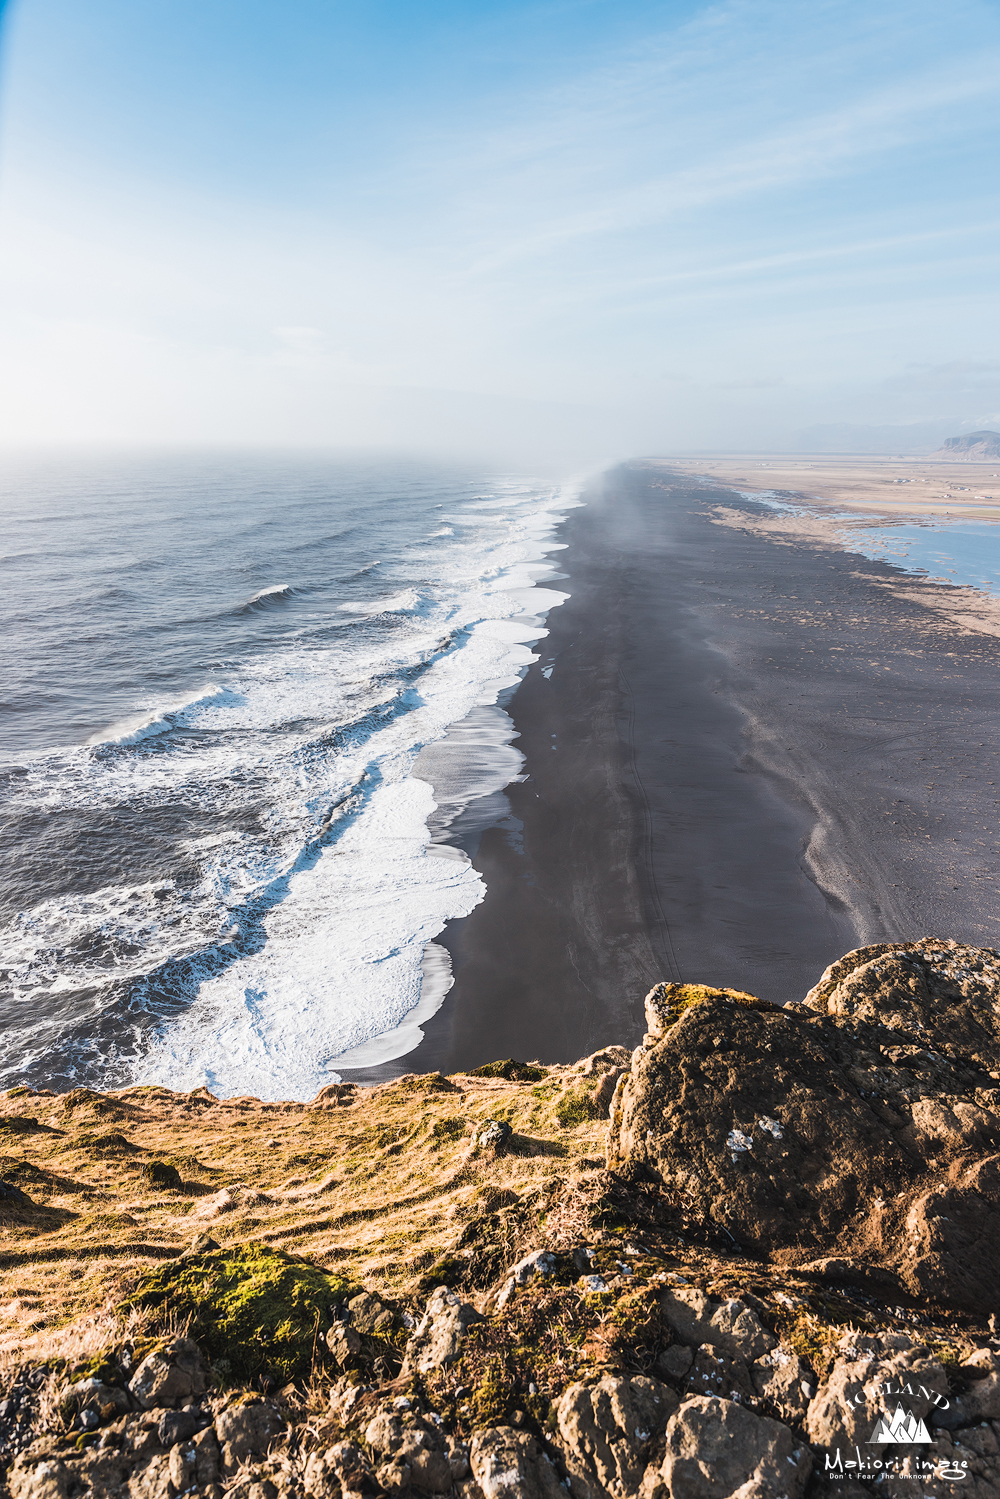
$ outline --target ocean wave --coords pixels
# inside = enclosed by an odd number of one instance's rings
[[[160,735],[184,724],[187,715],[195,709],[232,698],[231,688],[208,683],[190,695],[145,711],[114,723],[92,735],[84,743],[89,748],[124,746],[138,743],[146,739]]]
[[[290,584],[279,584],[271,585],[260,590],[247,601],[247,607],[260,604],[273,598],[287,597],[296,592]]]
[[[407,613],[417,608],[424,601],[420,591],[410,588],[400,593],[386,598],[366,601],[357,601],[338,605],[338,609],[345,612],[352,612],[365,615],[377,615],[393,613]]]

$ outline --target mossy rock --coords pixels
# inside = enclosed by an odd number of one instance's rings
[[[459,1255],[447,1254],[435,1262],[425,1274],[420,1277],[416,1288],[418,1294],[425,1295],[440,1286],[447,1286],[451,1288],[462,1283],[469,1268],[467,1258]]]
[[[511,1082],[538,1082],[546,1077],[547,1071],[543,1068],[509,1058],[488,1063],[474,1069],[466,1075],[478,1077],[502,1079]]]
[[[235,1381],[248,1382],[266,1368],[283,1382],[309,1375],[315,1355],[322,1355],[323,1343],[318,1339],[334,1319],[335,1307],[361,1292],[361,1286],[270,1246],[253,1243],[172,1261],[142,1277],[125,1307],[161,1308],[180,1323],[189,1319],[190,1334],[204,1349],[213,1363],[226,1362]]]
[[[142,1172],[143,1179],[148,1182],[151,1186],[179,1190],[183,1185],[180,1173],[174,1165],[158,1160],[154,1160],[145,1165]]]
[[[776,1006],[749,993],[728,988],[717,988],[700,984],[684,984],[662,983],[654,987],[646,998],[647,1019],[655,1026],[658,1034],[663,1035],[675,1025],[689,1009],[711,999],[719,999],[747,1008],[770,1012],[775,1010]]]

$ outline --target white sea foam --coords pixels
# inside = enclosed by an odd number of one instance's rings
[[[415,609],[421,603],[421,595],[416,589],[408,589],[396,595],[370,601],[344,603],[338,606],[341,611],[372,615],[405,612]]]

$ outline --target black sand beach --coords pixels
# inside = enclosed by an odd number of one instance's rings
[[[634,464],[605,476],[563,526],[570,600],[549,615],[549,635],[509,706],[528,778],[506,789],[511,815],[481,835],[473,855],[489,889],[484,903],[438,938],[451,954],[456,982],[417,1050],[397,1062],[347,1075],[372,1082],[405,1071],[454,1070],[509,1055],[567,1062],[610,1042],[635,1044],[643,1029],[641,997],[661,977],[735,986],[781,1002],[799,1000],[832,960],[861,943],[941,935],[984,946],[998,945],[1000,673],[996,637],[941,616],[941,589],[819,540],[774,538],[753,530],[761,505],[651,465]]]

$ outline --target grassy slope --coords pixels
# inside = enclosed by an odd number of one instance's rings
[[[203,1091],[184,1096],[158,1088],[133,1088],[105,1095],[79,1090],[64,1095],[18,1090],[0,1097],[0,1176],[31,1198],[30,1208],[0,1202],[0,1353],[44,1355],[59,1348],[61,1329],[115,1305],[139,1272],[182,1254],[205,1232],[223,1246],[259,1239],[392,1295],[401,1293],[455,1242],[465,1221],[503,1203],[508,1193],[526,1194],[602,1165],[606,1119],[584,1116],[594,1079],[581,1077],[581,1065],[546,1069],[542,1080],[520,1083],[477,1077],[409,1077],[375,1090],[327,1089],[313,1104],[267,1103],[247,1098],[218,1101]],[[487,1118],[507,1119],[517,1135],[516,1152],[498,1159],[472,1150],[472,1131]],[[147,1174],[154,1160],[174,1165],[183,1179],[180,1189],[157,1187]]]

